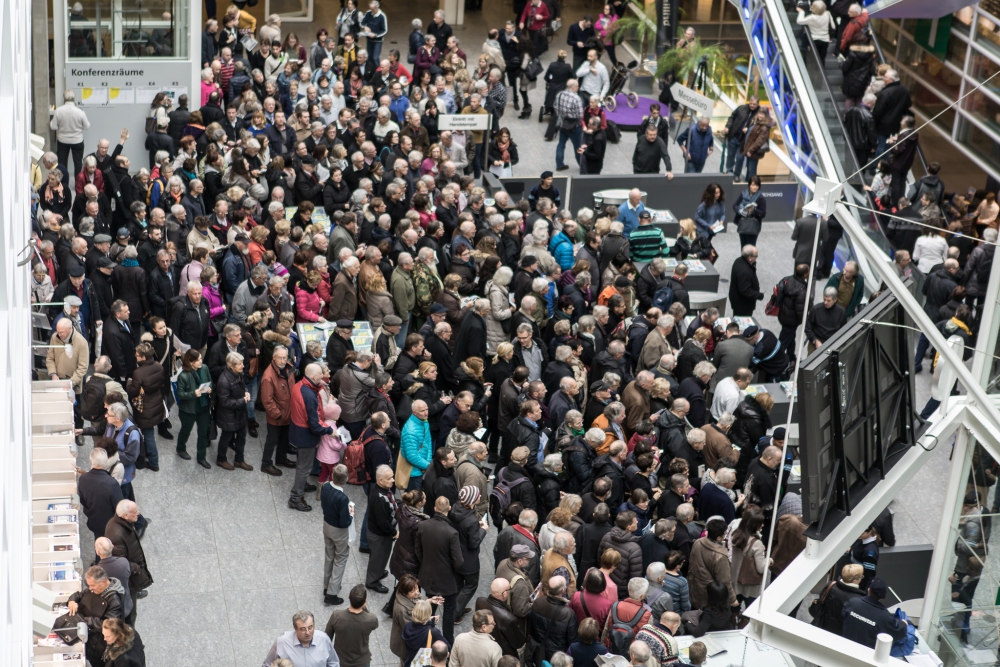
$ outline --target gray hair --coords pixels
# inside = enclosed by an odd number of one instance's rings
[[[630,645],[629,652],[631,659],[641,664],[647,663],[651,657],[651,653],[649,645],[643,641],[637,640]],[[629,587],[631,598],[631,581]],[[642,581],[645,582],[644,578]]]
[[[99,565],[93,565],[85,572],[85,578],[91,582],[96,583],[107,581],[109,577],[105,569]]]
[[[838,292],[837,288],[833,287],[826,287],[823,292],[823,297],[831,297],[835,298],[838,296]]]
[[[756,247],[750,244],[742,246],[741,253],[742,258],[748,258],[754,255],[757,251]]]
[[[706,434],[701,428],[695,428],[688,432],[687,437],[688,442],[691,443],[704,442],[706,438]]]
[[[661,560],[656,562],[652,562],[646,569],[646,576],[647,580],[654,582],[665,575],[666,570],[665,565]]]
[[[871,93],[865,93],[862,98],[862,104],[870,108],[873,107],[876,102],[877,98],[875,94]]]
[[[300,610],[293,614],[292,619],[293,628],[295,628],[299,622],[314,621],[314,617],[312,613],[304,610]]]
[[[480,298],[475,301],[473,305],[475,312],[479,314],[485,313],[489,311],[491,307],[490,301],[484,298]]]
[[[715,480],[718,486],[724,485],[735,481],[736,478],[734,470],[727,468],[722,468],[715,472]]]
[[[556,534],[553,539],[552,548],[558,552],[568,549],[574,539],[571,533],[564,531]],[[555,456],[559,456],[561,462],[561,455],[553,455]]]
[[[518,326],[516,334],[527,333],[534,333],[531,325],[527,323],[523,323]]]
[[[735,421],[734,416],[729,412],[724,412],[719,418],[717,423],[721,426],[728,426],[732,425]]]
[[[358,265],[359,261],[357,257],[352,255],[342,262],[342,268],[352,268]]]
[[[544,457],[543,464],[544,469],[550,472],[554,472],[557,467],[562,467],[562,454],[549,454]]]
[[[572,348],[567,345],[561,345],[556,348],[555,353],[555,361],[566,362],[572,355]]]
[[[108,407],[108,411],[112,413],[117,420],[124,421],[128,420],[129,415],[127,406],[122,403],[114,403]]]
[[[411,25],[414,30],[418,30],[422,28],[422,23],[421,19],[417,18],[416,18],[412,20]]]
[[[894,69],[890,69],[886,71],[884,76],[888,78],[891,81],[899,81],[899,76],[898,72]]]
[[[101,469],[107,469],[108,458],[107,451],[100,447],[94,447],[90,454],[90,461],[92,468]],[[65,321],[64,319],[59,321]]]
[[[525,509],[520,513],[518,520],[519,525],[526,528],[533,528],[538,523],[538,516],[536,511],[529,509]]]
[[[226,356],[226,363],[227,367],[232,367],[239,363],[243,363],[244,359],[243,355],[236,352],[229,352]]]
[[[553,654],[549,661],[552,667],[573,667],[573,658],[564,652],[562,651],[558,651]]]
[[[571,388],[576,381],[573,377],[567,376],[560,379],[559,386],[560,390],[567,390]],[[579,411],[571,410],[566,413],[565,418],[568,421],[571,413],[576,412],[579,416]],[[559,346],[562,347],[569,347],[567,346]],[[557,352],[558,354],[558,347]]]
[[[634,577],[629,580],[627,588],[630,597],[634,600],[642,600],[645,596],[649,587],[649,583],[646,579],[638,577]]]
[[[698,378],[708,375],[710,377],[715,374],[717,369],[711,362],[705,361],[701,361],[694,366],[693,375]]]

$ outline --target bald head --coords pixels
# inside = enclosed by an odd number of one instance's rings
[[[498,577],[492,581],[490,588],[491,596],[498,599],[503,599],[503,595],[510,589],[510,584],[507,579]]]

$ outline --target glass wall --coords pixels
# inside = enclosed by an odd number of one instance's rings
[[[87,59],[100,58],[117,59],[186,57],[189,33],[188,18],[188,0],[80,0],[67,4],[68,22],[68,41],[67,56],[71,59]]]
[[[943,114],[933,122],[939,130],[978,161],[995,178],[1000,178],[1000,76],[986,83],[981,89],[970,92],[1000,71],[1000,21],[992,11],[1000,12],[1000,0],[989,0],[953,13],[947,46],[942,57],[933,54],[917,43],[914,34],[918,27],[917,19],[875,19],[873,28],[887,60],[899,71],[902,83],[910,90],[914,109],[922,121]],[[968,92],[959,108],[947,108]]]
[[[970,445],[964,464],[963,477],[969,481],[959,489],[964,499],[957,517],[949,522],[949,536],[946,545],[937,545],[948,553],[945,575],[941,577],[936,614],[932,621],[938,645],[937,654],[945,664],[966,667],[994,664],[997,660],[998,641],[997,598],[1000,585],[1000,532],[992,534],[992,520],[1000,515],[1000,497],[987,471],[993,462],[988,453],[977,445]]]

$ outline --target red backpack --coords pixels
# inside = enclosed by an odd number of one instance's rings
[[[361,440],[356,439],[351,441],[346,448],[341,461],[348,469],[348,484],[361,485],[369,481],[365,461],[364,449],[368,442],[376,438],[378,435],[373,435],[368,438]]]

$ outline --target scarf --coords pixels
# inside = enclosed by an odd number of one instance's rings
[[[504,144],[497,140],[497,146],[501,152],[501,158],[504,163],[510,162],[510,157],[509,150],[511,143],[509,139]]]
[[[121,263],[122,266],[129,267],[135,267],[139,266],[137,259],[124,259]]]
[[[47,203],[52,203],[55,195],[57,195],[61,200],[64,196],[63,186],[60,180],[58,185],[54,187],[50,184],[46,189],[45,199]]]

